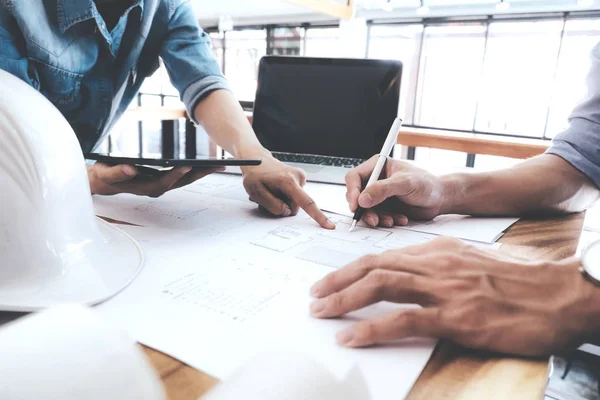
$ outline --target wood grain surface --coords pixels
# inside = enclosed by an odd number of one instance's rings
[[[491,399],[537,400],[541,399],[547,376],[547,359],[525,359],[491,354],[465,349],[451,343],[441,342],[409,395],[407,400],[462,399],[474,400]],[[525,258],[548,259],[558,260],[575,254],[583,223],[583,214],[574,214],[569,216],[549,219],[528,219],[522,220],[512,227],[500,241],[503,245],[501,251]],[[217,380],[170,357],[147,347],[142,347],[163,381],[170,400],[195,400],[214,386]]]

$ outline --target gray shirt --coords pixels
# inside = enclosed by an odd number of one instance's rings
[[[554,154],[564,159],[589,178],[596,186],[600,187],[600,43],[593,48],[591,55],[591,67],[586,80],[587,90],[585,98],[573,111],[569,119],[569,126],[567,130],[556,136],[551,147],[547,150],[545,154]]]

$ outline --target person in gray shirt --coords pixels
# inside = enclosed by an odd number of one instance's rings
[[[581,261],[574,257],[558,261],[534,261],[517,258],[505,253],[473,247],[453,238],[440,238],[427,243],[361,258],[324,278],[313,286],[311,294],[317,299],[311,304],[311,314],[318,318],[334,318],[380,301],[419,304],[421,308],[400,309],[379,318],[360,322],[337,334],[338,343],[350,347],[361,347],[387,341],[417,336],[445,338],[467,347],[521,355],[544,355],[578,346],[582,343],[600,343],[600,286],[580,272]],[[408,219],[431,219],[442,214],[464,214],[478,216],[494,216],[553,215],[583,211],[598,199],[600,182],[600,44],[592,50],[592,66],[587,82],[588,92],[585,99],[572,113],[568,129],[556,137],[547,152],[508,169],[482,173],[456,173],[438,177],[405,162],[388,160],[384,178],[360,193],[375,166],[377,156],[347,173],[347,199],[353,212],[359,205],[366,209],[363,219],[368,225],[388,227],[407,224]]]

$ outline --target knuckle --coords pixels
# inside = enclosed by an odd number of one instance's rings
[[[275,210],[274,211],[277,215],[281,216],[285,213],[287,208],[289,208],[284,204],[281,204],[277,205]]]
[[[302,208],[306,208],[311,207],[316,204],[314,200],[310,197],[303,201]]]
[[[462,262],[462,258],[460,255],[453,253],[444,253],[444,254],[437,256],[434,264],[437,269],[446,272],[455,269],[460,266]]]
[[[437,310],[436,314],[436,318],[439,323],[444,329],[447,335],[451,338],[455,337],[459,332],[462,326],[462,322],[463,318],[461,310],[455,307],[442,307]]]
[[[418,332],[418,321],[416,313],[412,311],[406,311],[408,312],[399,313],[394,316],[393,320],[394,326],[398,327],[398,329],[402,329],[406,334],[410,335]]]
[[[443,236],[435,239],[431,242],[433,243],[437,246],[445,248],[449,248],[453,249],[456,248],[460,248],[464,246],[464,243],[459,239],[452,237],[447,236]]]
[[[245,180],[244,185],[246,190],[251,197],[253,197],[257,195],[258,191],[258,187],[256,183],[252,182],[246,182]]]
[[[364,322],[357,324],[354,329],[354,332],[356,339],[362,342],[369,342],[373,341],[376,336],[377,329],[374,323],[370,321],[364,321]]]
[[[328,297],[327,303],[330,310],[337,311],[342,309],[344,305],[344,296],[338,293],[335,293]]]
[[[289,184],[296,183],[296,174],[298,174],[301,172],[295,172],[297,171],[291,172],[293,171],[288,171],[283,174],[282,178],[286,184]]]
[[[389,277],[386,271],[376,269],[369,272],[366,277],[370,287],[375,288],[375,294],[378,298],[381,294],[381,288],[385,287],[389,281]]]
[[[369,254],[360,258],[360,265],[364,268],[369,269],[373,269],[377,264],[378,260],[378,256],[374,254]]]

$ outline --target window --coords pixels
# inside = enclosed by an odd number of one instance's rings
[[[422,34],[423,34],[423,25],[402,25],[372,26],[370,33],[370,39],[368,57],[374,59],[390,59],[403,61],[403,72],[401,85],[400,102],[400,115],[403,116],[406,124],[413,124],[414,101],[415,95],[417,78]]]
[[[554,86],[546,131],[546,137],[553,137],[567,127],[569,116],[572,110],[582,99],[585,94],[585,77],[590,67],[590,53],[592,49],[600,40],[600,27],[597,20],[587,19],[566,20],[565,28]]]
[[[367,34],[367,26],[365,21],[360,19],[342,22],[340,27],[314,28],[308,28],[306,31],[306,47],[305,56],[312,57],[328,57],[351,58],[365,58],[366,54]]]
[[[467,155],[465,153],[447,150],[428,148],[417,148],[415,152],[415,161],[425,164],[431,165],[440,168],[439,171],[432,171],[436,173],[448,173],[453,168],[464,168],[466,163]]]
[[[480,101],[478,106],[477,119],[475,127],[477,131],[543,137],[557,61],[563,24],[562,20],[551,20],[516,22],[494,22],[489,25],[488,41],[484,67]]]
[[[505,168],[509,168],[519,163],[523,162],[523,160],[504,157],[495,156],[479,154],[475,159],[474,168],[480,171],[491,171]]]
[[[475,24],[451,24],[443,26],[429,26],[425,28],[423,47],[420,63],[415,119],[414,124],[429,127],[446,128],[472,130],[476,111],[482,62],[484,57],[485,47],[485,26],[482,22]]]
[[[268,52],[273,55],[290,56],[301,56],[304,52],[304,37],[305,33],[303,28],[295,27],[290,28],[275,28],[272,30],[271,47]]]
[[[222,72],[223,70],[223,60],[224,50],[223,46],[224,40],[224,33],[218,32],[210,32],[209,35],[211,42],[211,48]]]
[[[341,54],[339,43],[340,33],[337,27],[331,28],[310,28],[306,30],[306,45],[305,56],[312,57],[341,57],[340,52]]]
[[[239,101],[254,101],[256,90],[259,60],[266,54],[267,46],[267,34],[265,29],[260,30],[250,30],[230,31],[226,33],[225,38],[226,49],[225,50],[225,61],[224,72],[229,81],[233,91]]]

